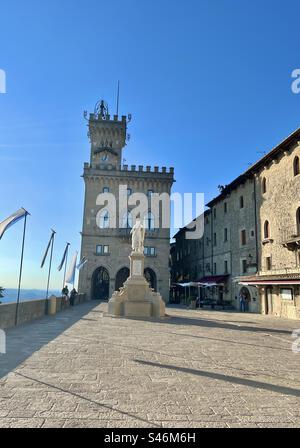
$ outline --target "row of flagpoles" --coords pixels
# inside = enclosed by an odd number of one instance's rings
[[[15,324],[17,325],[21,286],[25,239],[26,232],[27,216],[31,214],[23,208],[21,208],[0,223],[0,240],[7,229],[22,219],[24,220],[22,243],[20,265],[18,285],[17,303],[15,317]],[[63,287],[67,284],[65,283],[72,284],[74,289],[76,267],[79,271],[83,267],[88,260],[83,256],[78,265],[77,264],[77,258],[78,252],[76,251],[71,261],[69,268],[67,273],[67,266],[68,254],[70,243],[66,243],[66,245],[60,265],[58,267],[58,271],[61,271],[64,266]],[[56,233],[55,230],[51,229],[51,235],[41,263],[41,268],[43,268],[48,257],[49,250],[50,252],[50,256],[47,280],[46,300],[48,300],[50,280],[51,275],[54,241]]]

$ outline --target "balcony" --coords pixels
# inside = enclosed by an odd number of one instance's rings
[[[286,248],[291,251],[295,251],[299,249],[300,247],[300,226],[290,226],[280,229],[280,244],[281,244]]]

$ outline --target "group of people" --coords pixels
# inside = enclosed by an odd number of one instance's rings
[[[62,290],[62,296],[67,304],[68,301],[72,307],[75,303],[75,299],[78,294],[78,293],[75,288],[72,289],[70,293],[69,294],[69,290],[67,286],[67,284]]]

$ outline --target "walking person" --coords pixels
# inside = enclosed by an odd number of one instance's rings
[[[240,310],[241,312],[245,312],[245,297],[243,293],[241,292],[240,291],[239,298],[240,306]]]
[[[66,308],[69,298],[69,290],[66,284],[65,286],[62,290],[62,307],[63,309]]]

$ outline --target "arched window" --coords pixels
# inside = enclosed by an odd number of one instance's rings
[[[270,228],[269,221],[266,220],[264,224],[264,238],[266,239],[270,237]]]
[[[129,229],[131,229],[133,225],[133,218],[131,212],[128,212],[123,215],[122,224],[122,228]]]
[[[157,291],[157,278],[155,272],[150,268],[146,267],[144,270],[144,276],[149,284],[151,285],[149,286],[155,290],[153,291]]]
[[[146,230],[154,230],[155,226],[155,220],[154,215],[150,212],[148,212],[146,216],[144,218],[144,226]]]
[[[109,228],[109,223],[110,221],[109,216],[109,212],[105,209],[104,209],[100,212],[98,226],[102,229]]]
[[[262,181],[262,192],[263,194],[266,193],[267,189],[267,182],[265,176]]]
[[[109,193],[109,187],[103,187],[103,193]]]
[[[296,213],[296,218],[297,232],[297,236],[300,236],[300,207],[299,207]]]
[[[294,176],[296,176],[300,174],[300,163],[299,158],[297,155],[294,159],[293,165],[294,171]]]

